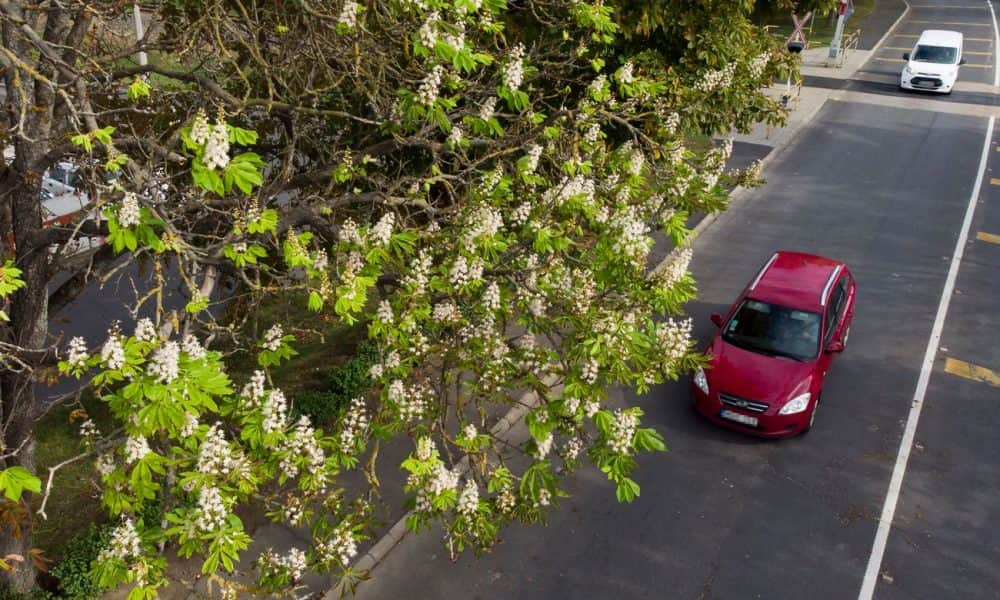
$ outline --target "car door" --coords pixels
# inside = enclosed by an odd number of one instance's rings
[[[820,378],[824,378],[835,353],[826,351],[831,341],[840,341],[847,315],[846,311],[848,287],[848,277],[846,273],[842,273],[834,286],[827,302],[824,317],[823,337],[818,367]]]

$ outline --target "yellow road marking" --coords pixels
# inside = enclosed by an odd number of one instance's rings
[[[912,20],[907,23],[940,25],[963,26],[975,26],[992,27],[992,23],[963,22],[959,21],[953,22],[943,22],[931,20]]]
[[[1000,244],[1000,235],[999,235],[981,231],[977,233],[977,238],[978,240],[995,244]]]
[[[993,65],[975,64],[968,63],[961,66],[964,68],[991,69],[993,69]],[[875,60],[889,62],[896,62],[898,63],[905,62],[904,59],[900,58],[873,57]]]
[[[995,386],[1000,387],[1000,375],[987,368],[948,357],[946,360],[945,372],[975,381],[986,383]]]
[[[995,41],[991,38],[964,37],[964,41],[989,42]],[[918,38],[920,34],[893,34],[892,37],[897,37]]]
[[[922,8],[945,9],[968,10],[988,10],[988,7],[983,6],[959,5],[943,5],[921,4],[910,4],[910,8]]]
[[[991,178],[990,180],[990,184],[1000,186],[1000,178]]]

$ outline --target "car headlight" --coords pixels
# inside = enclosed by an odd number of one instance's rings
[[[907,74],[913,74],[913,70],[911,69],[909,65],[905,65],[904,68],[904,72]]]
[[[811,399],[811,393],[806,392],[794,398],[782,407],[779,412],[780,415],[787,415],[796,414],[804,411],[808,406],[809,402]]]
[[[708,394],[709,392],[709,387],[705,373],[703,369],[699,368],[696,372],[693,379],[694,383],[703,393]]]

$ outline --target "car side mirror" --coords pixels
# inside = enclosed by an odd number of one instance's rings
[[[961,65],[962,65],[966,64],[966,60],[965,58],[961,58],[958,64]]]
[[[903,53],[903,59],[906,60],[910,60],[910,52],[905,52],[907,53]]]
[[[838,353],[843,352],[845,348],[843,342],[835,340],[829,343],[826,347],[826,351],[829,353]]]
[[[723,323],[723,319],[721,313],[712,313],[710,319],[716,326],[721,327]]]

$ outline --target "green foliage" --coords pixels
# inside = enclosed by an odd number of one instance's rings
[[[349,401],[344,401],[342,397],[329,391],[319,390],[308,390],[297,393],[294,397],[293,410],[293,416],[306,415],[314,425],[319,426],[331,424],[339,417],[343,409]]]
[[[59,580],[61,596],[73,600],[89,600],[99,597],[102,591],[94,582],[90,574],[93,562],[107,545],[115,528],[108,525],[97,526],[91,525],[87,530],[71,539],[62,549],[63,558],[49,570]]]
[[[25,468],[18,466],[13,466],[0,471],[0,491],[10,500],[15,502],[19,501],[24,490],[26,490],[36,493],[40,493],[41,489],[41,480]]]
[[[378,362],[378,355],[377,348],[369,342],[364,342],[359,345],[355,355],[345,363],[332,369],[327,376],[327,385],[325,393],[332,402],[332,406],[327,410],[331,416],[339,415],[340,410],[349,404],[354,398],[363,397],[369,392],[373,384],[370,374],[370,368]],[[302,412],[312,417],[315,424],[323,422],[304,410]]]

